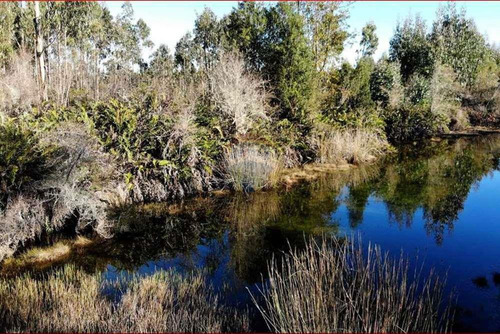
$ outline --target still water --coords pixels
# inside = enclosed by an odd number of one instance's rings
[[[360,235],[364,245],[375,243],[396,256],[402,251],[412,260],[418,257],[418,266],[423,265],[424,271],[433,268],[441,275],[447,274],[447,289],[457,295],[458,310],[455,331],[500,331],[500,136],[487,137],[429,142],[422,146],[401,148],[398,153],[374,165],[361,166],[347,171],[326,174],[314,182],[297,186],[291,189],[237,196],[216,196],[188,201],[171,206],[156,204],[124,209],[116,213],[117,231],[114,238],[68,260],[90,271],[101,271],[108,278],[135,273],[147,275],[159,269],[174,268],[180,271],[205,270],[214,285],[224,291],[227,301],[238,307],[246,307],[250,301],[247,286],[252,292],[266,276],[267,261],[290,247],[303,247],[305,236],[328,234],[341,235]]]

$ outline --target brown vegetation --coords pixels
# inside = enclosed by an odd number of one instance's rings
[[[345,240],[323,240],[319,242],[311,241],[304,251],[291,250],[280,265],[276,260],[269,265],[269,281],[261,291],[262,305],[258,300],[258,296],[253,296],[256,304],[270,329],[279,333],[298,332],[388,333],[395,332],[425,332],[448,331],[450,327],[450,309],[441,305],[445,299],[443,293],[444,281],[432,274],[422,279],[419,272],[412,273],[409,268],[409,261],[403,258],[393,260],[388,255],[381,252],[380,248],[369,246],[366,256],[360,245],[355,245]]]

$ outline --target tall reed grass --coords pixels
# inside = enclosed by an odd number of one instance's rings
[[[443,290],[445,282],[432,273],[427,277],[422,277],[419,271],[410,271],[408,260],[402,256],[398,259],[392,259],[377,247],[369,246],[366,254],[360,245],[335,239],[331,241],[324,239],[318,242],[311,240],[303,251],[291,250],[280,263],[276,261],[271,262],[269,268],[269,282],[261,289],[261,300],[258,295],[251,296],[271,331],[283,333],[287,332],[324,333],[330,332],[343,333],[439,332],[450,330],[451,308],[442,304],[445,298]]]

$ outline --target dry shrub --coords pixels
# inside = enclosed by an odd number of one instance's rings
[[[451,316],[449,307],[440,310],[444,297],[444,282],[431,272],[429,276],[422,279],[418,271],[410,272],[408,259],[401,258],[393,260],[378,247],[368,247],[367,254],[360,245],[355,245],[344,240],[324,240],[318,242],[310,240],[304,251],[291,250],[285,257],[281,265],[274,261],[269,264],[269,280],[261,291],[263,302],[261,305],[253,295],[254,301],[271,331],[278,332],[326,333],[331,332],[341,333],[432,332],[449,330]]]
[[[439,116],[444,119],[447,125],[454,129],[462,129],[468,126],[468,119],[466,113],[461,109],[460,94],[462,93],[462,89],[452,68],[445,65],[438,64],[435,69],[431,82],[430,92],[431,102],[431,110],[433,114]]]
[[[245,70],[245,63],[243,57],[239,54],[235,52],[232,52],[223,54],[218,64],[210,75],[210,81],[212,85],[214,100],[226,118],[234,125],[238,134],[244,135],[254,127],[255,122],[259,119],[268,120],[269,104],[270,95],[265,90],[265,81],[253,74]]]
[[[91,225],[94,231],[103,237],[110,237],[112,225],[107,216],[107,209],[113,203],[120,204],[119,197],[125,202],[124,193],[120,191],[124,186],[120,180],[121,176],[110,157],[102,151],[94,138],[89,134],[84,126],[71,123],[64,123],[46,133],[40,145],[45,146],[52,145],[58,148],[52,158],[50,172],[42,179],[25,186],[22,192],[13,196],[8,202],[4,212],[0,212],[0,260],[11,255],[27,241],[36,239],[44,231],[55,231],[59,229],[72,219],[77,221],[77,229],[81,230]]]
[[[277,181],[281,167],[281,163],[275,153],[268,149],[259,147],[254,145],[240,145],[234,147],[225,155],[224,162],[224,172],[228,183],[232,185],[235,190],[247,192],[258,190],[274,185]]]
[[[2,110],[8,115],[14,116],[19,113],[40,102],[40,91],[34,76],[34,69],[31,63],[32,57],[27,51],[20,51],[11,57],[7,71],[3,74],[0,74],[0,110]]]
[[[344,130],[335,130],[331,129],[330,131],[319,131],[313,138],[313,144],[317,150],[317,161],[320,163],[331,163],[335,164],[348,162],[349,163],[359,163],[371,161],[384,154],[388,147],[388,144],[385,138],[375,132],[366,129]]]
[[[104,281],[100,274],[88,274],[72,266],[67,266],[48,274],[41,279],[30,274],[9,279],[5,278],[0,279],[0,330],[7,331],[64,332],[220,332],[224,330],[233,330],[240,331],[248,329],[248,319],[246,314],[237,314],[221,304],[219,298],[205,282],[204,274],[191,274],[183,277],[171,271],[157,273],[149,277],[135,277],[130,282]],[[125,289],[120,301],[114,302],[103,292],[108,291],[118,292]]]
[[[4,212],[0,212],[0,261],[14,254],[18,247],[27,241],[35,239],[47,227],[48,219],[47,214],[42,201],[33,197],[18,196],[10,202],[9,202]]]

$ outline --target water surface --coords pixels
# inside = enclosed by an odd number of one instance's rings
[[[266,276],[267,260],[291,247],[302,247],[306,236],[327,234],[342,235],[360,234],[364,244],[375,243],[397,256],[402,251],[412,260],[417,257],[427,271],[434,267],[441,276],[448,275],[448,291],[454,290],[458,297],[458,317],[455,329],[463,331],[500,331],[500,135],[477,138],[429,142],[424,145],[401,148],[398,153],[374,165],[360,166],[351,170],[325,175],[315,182],[300,185],[291,189],[241,195],[195,199],[172,206],[157,204],[126,208],[116,213],[117,231],[115,238],[67,260],[93,272],[102,272],[108,278],[135,273],[148,275],[159,269],[174,268],[180,271],[205,270],[216,287],[223,288],[227,302],[243,308],[250,302],[247,286],[252,292]]]

